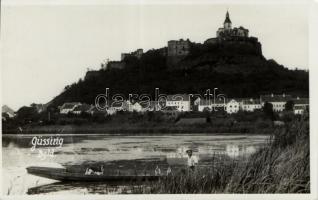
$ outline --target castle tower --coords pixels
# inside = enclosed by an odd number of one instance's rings
[[[226,30],[230,30],[231,28],[232,23],[231,22],[229,15],[229,13],[227,10],[226,17],[224,23],[224,29]]]

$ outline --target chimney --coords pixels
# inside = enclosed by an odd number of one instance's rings
[[[272,92],[271,97],[274,97],[274,94]]]
[[[285,93],[283,93],[283,97],[285,98]]]

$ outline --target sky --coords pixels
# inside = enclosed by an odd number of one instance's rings
[[[268,59],[273,59],[288,68],[308,69],[308,6],[301,4],[273,4],[260,5],[224,4],[160,5],[125,4],[121,5],[2,5],[1,12],[1,61],[2,103],[16,110],[20,107],[34,103],[46,103],[62,92],[65,86],[73,83],[84,77],[87,69],[99,69],[101,63],[107,59],[119,61],[121,52],[131,52],[138,48],[142,48],[146,51],[153,48],[160,48],[167,45],[167,41],[181,38],[202,43],[207,39],[216,36],[216,30],[223,25],[227,8],[229,12],[233,27],[242,26],[249,29],[249,34],[258,38],[261,43],[264,56]]]

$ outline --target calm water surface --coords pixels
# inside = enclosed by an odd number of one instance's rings
[[[162,136],[152,135],[140,135],[136,136],[120,135],[44,135],[4,135],[2,138],[3,179],[4,181],[2,190],[6,194],[64,194],[115,193],[120,193],[126,183],[115,184],[116,186],[105,183],[95,184],[67,183],[63,183],[27,174],[25,168],[29,166],[63,166],[75,171],[84,172],[87,166],[97,167],[104,166],[106,173],[112,174],[116,173],[123,174],[127,174],[144,173],[153,174],[157,164],[163,171],[169,166],[176,168],[184,166],[186,162],[186,156],[185,151],[190,148],[198,158],[200,165],[210,166],[214,155],[222,155],[236,159],[243,159],[247,157],[263,146],[268,141],[268,136],[260,135],[215,135],[193,134],[179,135],[166,135]],[[63,139],[63,143],[60,148],[59,145],[44,145],[43,139]],[[35,139],[42,139],[42,147],[40,141],[34,149]]]

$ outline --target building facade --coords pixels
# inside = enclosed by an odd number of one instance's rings
[[[66,102],[68,103],[64,103],[60,108],[60,114],[65,114],[72,113],[76,107],[82,105],[80,102]]]
[[[256,99],[254,99],[250,98],[252,99],[243,99],[240,104],[240,109],[243,111],[250,112],[254,112],[256,110],[260,110],[262,107],[260,100]]]
[[[179,40],[172,40],[168,41],[168,56],[185,56],[189,54],[190,52],[190,45],[191,43],[189,39],[185,40],[181,39]]]
[[[293,99],[294,107],[293,106],[294,114],[298,114],[301,115],[305,113],[307,110],[308,112],[309,106],[309,99],[307,98],[302,98],[296,97],[298,98]]]
[[[227,103],[225,99],[218,99],[220,98],[214,99],[210,99],[210,100],[198,98],[194,101],[194,104],[199,112],[208,111],[219,111],[224,110],[226,109],[226,105]]]
[[[260,99],[262,106],[263,107],[266,102],[271,103],[273,106],[273,111],[276,112],[280,112],[285,110],[285,106],[287,102],[288,101],[292,100],[292,97],[289,95],[281,94],[283,95],[276,95],[272,94],[270,95],[261,95]]]
[[[175,107],[178,111],[182,112],[186,112],[191,110],[190,97],[189,95],[185,94],[177,94],[173,95],[169,95],[167,96],[166,105],[167,109],[169,107]]]

